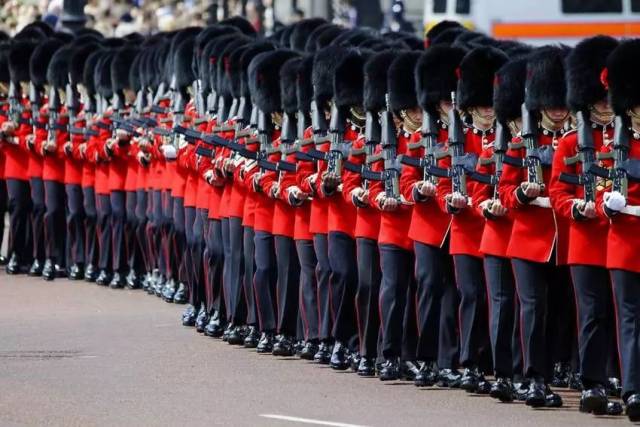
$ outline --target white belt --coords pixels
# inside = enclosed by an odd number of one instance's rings
[[[536,206],[543,208],[551,208],[551,205],[549,197],[537,197],[528,204]]]
[[[620,212],[624,214],[633,216],[640,217],[640,206],[626,205]]]

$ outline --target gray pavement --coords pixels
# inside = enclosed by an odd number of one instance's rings
[[[183,307],[167,304],[140,291],[116,291],[80,282],[61,280],[50,283],[34,278],[8,276],[0,272],[0,426],[46,425],[63,426],[285,426],[308,425],[412,426],[489,425],[496,426],[535,425],[616,426],[630,425],[626,417],[594,417],[577,412],[578,393],[564,393],[565,408],[550,410],[532,410],[519,403],[500,404],[487,397],[470,396],[459,390],[417,389],[409,382],[383,383],[376,379],[362,379],[351,373],[338,373],[310,362],[273,358],[198,335],[194,330],[180,326],[179,318]]]

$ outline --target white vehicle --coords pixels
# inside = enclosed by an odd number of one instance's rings
[[[602,34],[618,37],[640,37],[640,0],[424,0],[424,20],[425,30],[443,19],[457,20],[472,29],[484,32],[498,39],[514,39],[533,44],[541,44],[553,42],[561,42],[573,44],[586,37]]]

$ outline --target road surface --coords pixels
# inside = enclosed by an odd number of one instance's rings
[[[0,425],[4,427],[30,425],[76,426],[294,426],[298,425],[369,426],[449,426],[453,425],[532,426],[548,425],[581,426],[630,425],[626,417],[595,417],[577,412],[578,393],[564,392],[565,408],[550,410],[532,410],[520,403],[501,404],[488,397],[471,396],[460,390],[418,389],[407,382],[383,383],[376,379],[365,379],[349,372],[339,372],[298,359],[283,359],[232,346],[197,334],[194,329],[181,326],[179,319],[183,307],[165,303],[140,291],[114,290],[83,282],[60,280],[49,282],[24,276],[8,276],[0,271]]]

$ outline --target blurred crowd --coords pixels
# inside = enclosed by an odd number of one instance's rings
[[[85,9],[87,20],[86,26],[95,29],[108,36],[121,36],[134,32],[148,34],[160,31],[168,31],[194,25],[203,25],[214,22],[222,16],[223,11],[218,6],[216,1],[206,0],[88,0]],[[0,0],[0,30],[13,34],[34,20],[40,19],[55,27],[61,25],[63,0]],[[264,9],[269,7],[271,1],[239,0],[229,0],[227,13],[231,15],[239,14],[244,6],[247,19],[260,29],[265,17]]]

